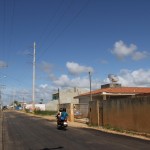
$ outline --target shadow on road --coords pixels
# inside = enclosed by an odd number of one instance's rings
[[[49,148],[39,149],[42,150],[50,150],[57,149],[61,149],[65,148],[61,146],[59,147]]]

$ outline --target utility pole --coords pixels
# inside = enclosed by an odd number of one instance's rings
[[[2,93],[1,89],[5,87],[5,85],[1,85],[0,83],[0,110],[2,111],[3,104],[2,97]],[[5,76],[1,77],[0,78],[1,79],[7,77]]]
[[[2,111],[3,106],[2,93],[2,89],[6,88],[5,87],[5,85],[0,85],[0,108]]]
[[[59,113],[60,105],[60,91],[58,87],[58,111]]]
[[[90,88],[90,101],[92,101],[92,97],[91,84],[91,72],[89,72],[89,76]],[[92,111],[91,113],[92,109],[91,111],[91,105],[89,109],[90,110],[89,115],[89,123],[91,126],[92,120],[91,121],[92,118],[92,114],[91,116]]]
[[[13,110],[15,110],[15,100],[16,94],[16,90],[14,88],[13,95]]]
[[[36,58],[36,45],[34,41],[34,45],[33,56],[33,79],[32,92],[32,105],[33,111],[35,108],[35,73],[36,61],[35,56]]]
[[[92,101],[92,97],[91,84],[91,73],[89,71],[89,75],[90,87],[90,101]]]
[[[1,87],[0,89],[0,110],[2,110],[2,106],[1,93]],[[1,115],[1,114],[0,113],[0,115]]]

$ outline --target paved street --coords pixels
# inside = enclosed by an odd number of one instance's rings
[[[5,111],[3,115],[4,115],[3,122],[3,131],[2,133],[3,137],[3,141],[2,150],[50,150],[54,149],[75,150],[127,150],[149,150],[150,148],[150,141],[146,141],[129,137],[119,135],[115,135],[102,132],[97,130],[85,128],[82,128],[68,127],[68,130],[64,131],[56,129],[56,122],[54,121],[50,121],[46,119],[32,116],[29,116],[23,113],[19,113],[15,112]]]

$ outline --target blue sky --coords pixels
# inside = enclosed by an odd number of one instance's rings
[[[116,74],[120,82],[124,86],[150,86],[150,71],[149,67],[150,61],[150,15],[150,0],[1,0],[0,3],[0,55],[0,84],[6,86],[2,90],[4,102],[10,102],[14,95],[18,100],[23,98],[29,102],[32,98],[32,75],[33,43],[36,42],[36,101],[42,98],[48,101],[51,99],[51,95],[57,88],[64,89],[62,88],[72,87],[89,88],[89,79],[88,72],[90,71],[92,75],[92,89],[96,89],[101,87],[101,84],[109,83],[108,74]]]

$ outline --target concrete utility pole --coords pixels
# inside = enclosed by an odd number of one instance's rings
[[[60,91],[58,87],[58,103],[60,106]]]
[[[5,85],[0,85],[0,110],[2,110],[3,106],[2,93],[2,89],[6,88],[5,87]]]
[[[36,57],[35,59],[36,55],[36,45],[34,41],[34,45],[33,56],[33,83],[32,87],[33,85],[32,90],[32,107],[34,111],[35,108],[35,73],[36,61]]]
[[[2,93],[1,88],[2,90],[5,86],[6,85],[1,85],[0,83],[0,110],[2,110],[3,101],[2,100]],[[2,79],[6,77],[7,76],[4,76],[0,77],[0,79]]]
[[[0,110],[2,110],[2,106],[1,93],[1,87],[0,89]]]
[[[16,90],[14,88],[13,95],[13,110],[15,110],[15,100],[16,94]]]
[[[92,97],[91,84],[91,73],[89,71],[89,75],[90,87],[90,101],[92,101]]]

